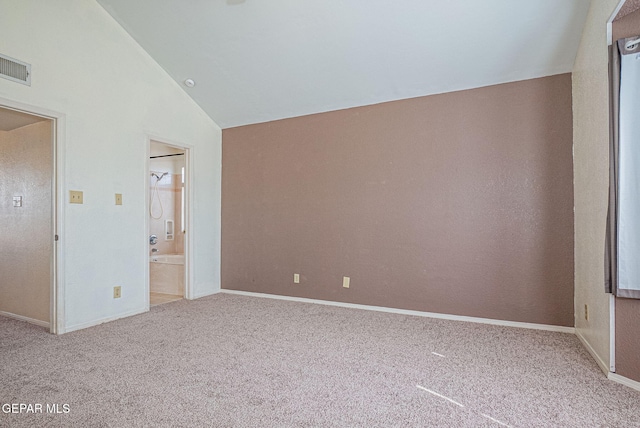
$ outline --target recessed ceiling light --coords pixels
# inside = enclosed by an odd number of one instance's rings
[[[184,83],[186,86],[191,88],[195,86],[195,81],[192,79],[186,79],[184,82]]]

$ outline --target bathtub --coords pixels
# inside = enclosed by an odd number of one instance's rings
[[[149,271],[150,275],[150,291],[160,293],[184,296],[185,267],[184,266],[184,254],[155,254],[150,256],[150,267]]]

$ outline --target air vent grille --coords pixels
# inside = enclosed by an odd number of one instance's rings
[[[9,80],[31,86],[31,65],[7,56],[0,54],[0,76]]]

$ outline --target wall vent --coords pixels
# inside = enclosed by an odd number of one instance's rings
[[[0,77],[30,86],[31,84],[31,65],[7,56],[0,54]]]

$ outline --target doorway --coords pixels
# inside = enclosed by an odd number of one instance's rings
[[[148,208],[147,216],[149,247],[149,306],[151,307],[183,299],[189,296],[187,236],[188,218],[188,148],[181,147],[151,139],[149,143],[149,157],[147,178],[148,182]]]
[[[0,193],[0,220],[4,230],[0,236],[0,315],[28,322],[48,328],[52,332],[57,332],[56,325],[55,289],[56,263],[55,233],[56,223],[56,182],[55,178],[56,152],[55,147],[56,123],[55,119],[4,105],[0,107]]]

